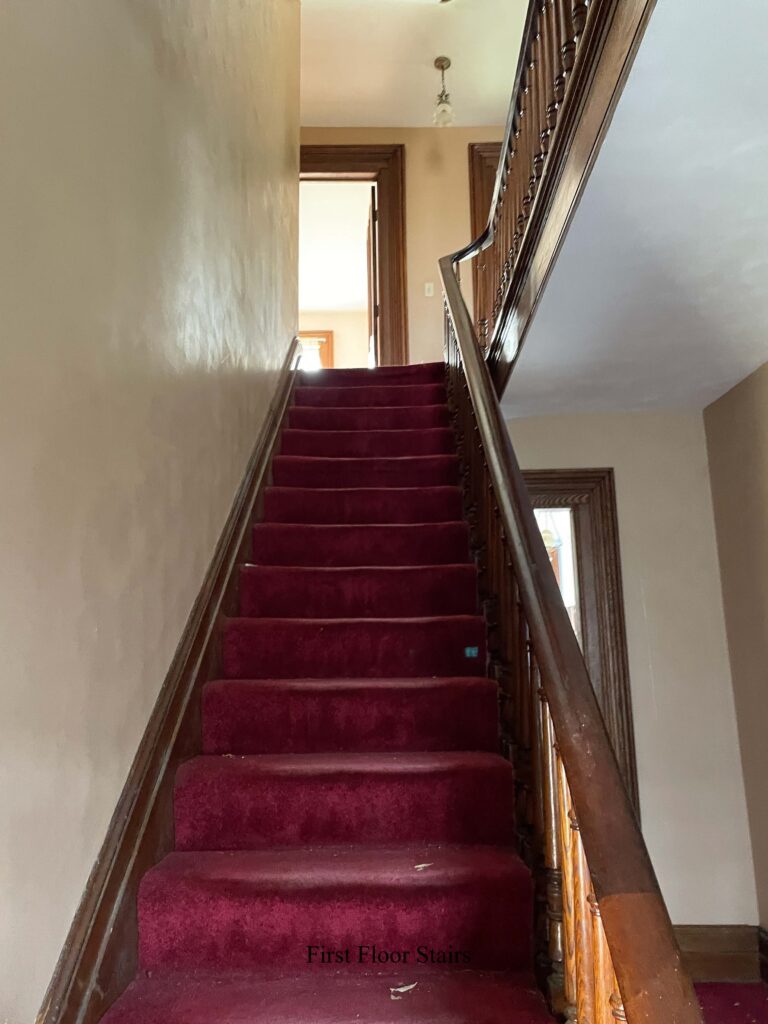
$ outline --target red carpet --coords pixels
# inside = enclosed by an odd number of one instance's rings
[[[239,615],[224,624],[223,677],[204,687],[201,755],[181,766],[176,779],[174,809],[176,851],[144,875],[138,898],[140,975],[104,1018],[108,1024],[542,1024],[551,1020],[531,981],[533,892],[530,875],[513,848],[514,784],[511,765],[498,754],[496,685],[486,678],[485,626],[478,609],[476,570],[470,558],[441,364],[327,372],[299,382],[265,498],[263,520],[253,527],[253,562],[240,570]],[[726,1014],[718,1024],[744,1024],[753,1018]]]
[[[768,986],[759,984],[707,984],[696,985],[697,992],[704,1012],[706,1024],[768,1024]]]

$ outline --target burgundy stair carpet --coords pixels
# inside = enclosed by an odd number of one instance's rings
[[[263,520],[254,526],[253,564],[241,567],[238,615],[224,627],[223,677],[207,684],[203,693],[201,753],[178,769],[174,803],[176,850],[145,875],[138,897],[140,975],[104,1018],[110,1024],[542,1024],[551,1019],[532,981],[532,883],[514,848],[512,767],[498,752],[496,685],[486,677],[485,627],[478,608],[476,571],[470,556],[442,364],[324,372],[299,379],[265,496]]]
[[[705,983],[696,985],[706,1024],[768,1024],[768,985],[756,983],[752,984]]]

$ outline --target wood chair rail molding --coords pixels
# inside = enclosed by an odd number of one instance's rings
[[[638,819],[640,811],[620,555],[618,520],[613,469],[584,469],[524,470],[523,474],[533,507],[571,508],[576,545],[582,643],[585,659],[620,769]]]
[[[453,256],[456,262],[483,254],[481,275],[490,279],[477,288],[485,304],[477,313],[478,322],[487,322],[487,357],[497,394],[502,394],[517,359],[532,318],[601,145],[656,0],[529,0],[528,13],[491,205],[485,230],[475,241]]]
[[[303,180],[342,180],[373,181],[377,182],[378,218],[380,337],[380,365],[399,365],[408,363],[408,339],[405,222],[405,147],[401,144],[387,145],[302,145],[300,151],[300,172]]]
[[[489,654],[501,691],[503,740],[515,764],[517,780],[516,816],[520,849],[533,870],[538,893],[539,964],[553,1009],[567,1019],[600,1023],[626,1019],[630,1024],[702,1024],[701,1012],[680,951],[594,691],[543,542],[490,375],[457,280],[453,255],[439,261],[445,299],[449,396],[462,460],[465,499],[489,622]]]
[[[284,362],[277,388],[207,572],[147,726],[38,1015],[36,1024],[95,1024],[135,975],[137,964],[136,894],[140,877],[173,848],[172,784],[178,764],[200,752],[200,692],[205,681],[220,675],[220,633],[223,617],[237,613],[238,565],[248,560],[251,550],[251,524],[258,509],[272,453],[291,396],[299,339],[294,337]]]

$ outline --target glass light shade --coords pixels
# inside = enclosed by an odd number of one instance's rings
[[[447,127],[452,126],[455,122],[455,113],[451,104],[448,100],[442,100],[437,103],[433,117],[433,122],[436,127]]]

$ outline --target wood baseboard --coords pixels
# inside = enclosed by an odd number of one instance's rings
[[[267,481],[270,460],[292,392],[298,345],[296,337],[289,348],[274,396],[210,564],[160,692],[59,959],[36,1024],[95,1024],[135,975],[137,964],[136,894],[141,875],[173,848],[172,788],[177,765],[200,752],[200,691],[203,683],[219,674],[221,628],[224,617],[237,611],[238,564],[249,559],[252,540],[250,526],[259,507],[261,492]]]
[[[674,930],[683,955],[683,962],[694,981],[743,982],[760,981],[760,959],[758,951],[758,927],[745,925],[705,926],[677,925]]]

